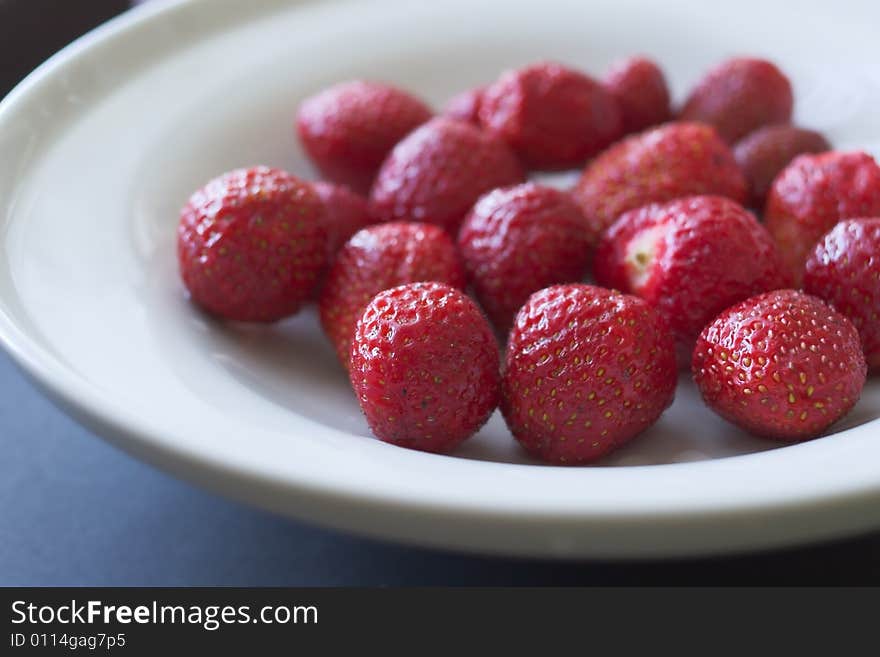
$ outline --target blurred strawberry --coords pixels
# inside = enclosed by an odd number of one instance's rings
[[[604,76],[603,81],[606,88],[617,101],[621,114],[624,133],[628,134],[641,131],[652,126],[671,120],[670,96],[665,77],[662,71],[655,62],[644,57],[637,56],[615,62]]]
[[[790,80],[772,63],[763,59],[749,58],[733,58],[722,63],[709,71],[698,83],[689,96],[679,115],[680,120],[705,122],[714,126],[722,138],[732,144],[757,129],[766,125],[790,122],[793,106],[793,94]]]
[[[333,182],[346,185],[360,193],[367,193],[378,169],[395,144],[418,126],[430,119],[432,112],[424,102],[404,91],[389,85],[371,81],[355,80],[338,84],[304,100],[300,107],[297,119],[297,132],[307,153],[323,176]]]
[[[659,203],[694,195],[721,195],[743,203],[747,197],[746,182],[730,150],[711,126],[695,123],[669,123],[662,126],[628,137],[605,151],[588,165],[571,193],[595,231],[600,232],[610,226],[623,212],[651,203]]]
[[[504,143],[476,127],[460,121],[439,117],[418,128],[396,146],[382,166],[372,190],[370,199],[372,216],[383,221],[414,221],[435,224],[455,235],[463,218],[480,196],[491,189],[520,182],[525,177],[518,160]]]
[[[479,119],[484,128],[509,144],[529,168],[544,170],[562,169],[578,166],[620,137],[622,133],[620,110],[615,100],[602,85],[584,74],[554,62],[542,62],[520,69],[507,71],[495,82],[486,88],[480,100]]]

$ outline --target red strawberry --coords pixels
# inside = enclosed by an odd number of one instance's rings
[[[194,193],[182,210],[178,230],[178,256],[181,275],[193,301],[210,313],[230,320],[271,322],[297,312],[310,295],[326,262],[327,252],[323,204],[310,185],[286,172],[265,167],[234,170],[213,180]]]
[[[578,282],[583,278],[593,246],[599,237],[591,231],[578,207],[565,192],[532,183],[496,190],[482,197],[465,220],[458,237],[459,251],[477,297],[489,317],[498,329],[507,332],[516,313],[532,293],[555,283]]]
[[[670,95],[664,74],[657,64],[651,60],[643,57],[632,57],[614,63],[603,78],[605,87],[617,101],[621,111],[624,134],[638,132],[671,119]]]
[[[479,110],[481,98],[484,91],[483,87],[476,88],[467,90],[456,95],[447,102],[443,109],[443,115],[449,118],[455,119],[474,124],[479,126]]]
[[[624,212],[650,203],[664,202],[691,195],[712,194],[728,197],[738,202],[744,202],[746,198],[746,182],[729,149],[710,126],[693,123],[670,123],[625,139],[607,150],[587,166],[572,192],[575,199],[596,230],[601,231],[609,226]]]
[[[348,187],[320,181],[312,184],[315,191],[324,204],[324,220],[327,237],[327,262],[317,284],[314,288],[311,296],[313,300],[317,300],[320,295],[326,275],[335,258],[336,253],[354,233],[372,223],[367,202],[362,196],[352,191]]]
[[[748,297],[785,286],[789,282],[772,238],[752,214],[733,201],[722,197],[696,196],[657,205],[650,205],[625,213],[604,235],[597,250],[593,272],[598,283],[640,296],[659,312],[670,327],[678,345],[682,364],[689,363],[695,340],[705,325],[724,309]]]
[[[848,412],[858,400],[866,378],[866,366],[857,331],[851,322],[815,297],[792,290],[779,290],[751,298],[723,312],[701,334],[693,355],[693,375],[707,405],[724,418],[754,434],[788,442],[795,442],[815,437]]]
[[[529,167],[543,170],[562,169],[580,165],[589,157],[600,151],[622,135],[620,111],[614,98],[598,83],[590,77],[559,64],[543,62],[520,69],[505,72],[496,82],[487,87],[480,100],[479,119],[485,129],[506,141]]]
[[[517,159],[505,144],[474,126],[444,117],[430,121],[413,132],[395,147],[381,168],[371,193],[371,211],[374,216],[383,221],[416,221],[436,224],[455,234],[466,213],[482,194],[496,187],[518,183],[523,179],[523,172]]]
[[[465,284],[465,276],[452,240],[442,229],[432,225],[415,223],[387,223],[368,227],[355,234],[338,253],[328,275],[320,296],[320,319],[325,332],[333,344],[341,363],[348,367],[351,340],[357,320],[372,297],[383,290],[406,283],[422,281],[439,281],[462,289]]]
[[[677,377],[673,345],[667,329],[651,308],[638,298],[587,285],[577,284],[550,287],[535,293],[518,313],[510,338],[503,368],[501,409],[510,430],[528,452],[548,462],[573,464],[593,461],[630,440],[655,422],[673,400]]]
[[[745,174],[750,187],[752,207],[763,209],[767,194],[775,177],[798,155],[806,153],[817,153],[830,150],[830,144],[820,133],[786,124],[778,124],[760,128],[736,143],[733,153],[738,163]]]
[[[788,122],[791,118],[793,106],[793,94],[790,81],[774,64],[766,60],[750,58],[735,58],[726,61],[709,71],[695,87],[680,113],[680,120],[705,122],[714,125],[722,137],[730,143],[734,143],[762,126]]]
[[[331,262],[336,253],[356,232],[372,223],[367,202],[365,198],[346,187],[321,181],[313,184],[313,188],[325,206],[325,223],[328,236],[328,258]]]
[[[350,374],[351,382],[372,432],[381,440],[405,447],[432,452],[447,452],[478,431],[496,408],[499,394],[499,360],[498,347],[488,323],[475,303],[461,291],[442,283],[421,282],[403,285],[381,292],[372,299],[358,321],[352,345]]]
[[[806,263],[804,279],[804,290],[822,299],[850,320],[859,332],[869,368],[876,370],[880,368],[880,218],[866,218],[841,221],[816,246]]]
[[[780,173],[771,186],[764,217],[768,229],[778,244],[796,282],[800,282],[805,261],[818,240],[842,219],[880,215],[880,166],[868,155],[862,152],[832,152],[798,156]]]
[[[297,119],[297,131],[307,153],[324,177],[334,182],[347,185],[357,192],[367,193],[377,171],[393,146],[415,128],[430,119],[432,112],[426,104],[403,90],[382,83],[356,80],[338,84],[307,99],[301,104]]]

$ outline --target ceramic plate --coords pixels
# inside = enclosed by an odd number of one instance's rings
[[[734,53],[770,56],[791,74],[797,92],[797,121],[826,132],[837,146],[880,152],[878,5],[802,2],[797,13],[770,3],[637,2],[632,0],[513,2],[306,2],[199,0],[147,5],[101,27],[55,56],[10,94],[0,108],[0,337],[11,354],[51,397],[99,434],[139,458],[221,493],[293,516],[358,533],[427,545],[500,553],[568,557],[641,557],[739,551],[850,534],[880,525],[880,381],[870,381],[857,408],[824,438],[783,448],[748,436],[705,410],[688,379],[682,378],[676,402],[655,427],[599,466],[575,468],[548,467],[529,461],[513,442],[498,415],[454,456],[431,455],[388,446],[372,437],[312,310],[274,327],[226,326],[208,320],[188,305],[177,275],[174,246],[178,210],[193,189],[223,170],[262,162],[314,176],[292,132],[298,101],[326,85],[352,77],[381,78],[409,88],[438,104],[458,90],[492,79],[504,68],[543,58],[562,60],[598,74],[617,56],[646,52],[664,64],[678,99],[707,67]]]

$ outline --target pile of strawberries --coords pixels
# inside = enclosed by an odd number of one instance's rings
[[[420,450],[447,452],[476,432],[499,405],[513,435],[528,452],[550,463],[589,463],[628,441],[654,423],[672,402],[680,368],[689,368],[706,404],[726,419],[758,435],[789,442],[816,437],[849,411],[859,398],[869,367],[880,369],[880,166],[864,152],[836,152],[819,133],[791,125],[793,94],[789,80],[772,62],[747,58],[730,59],[708,72],[675,112],[663,73],[654,62],[638,56],[618,63],[600,81],[558,63],[541,63],[503,73],[495,82],[454,97],[438,116],[420,99],[393,86],[367,81],[342,82],[302,102],[297,119],[298,138],[326,182],[310,183],[277,168],[258,167],[228,172],[195,192],[181,213],[177,239],[180,270],[192,300],[211,315],[235,321],[270,322],[292,315],[313,301],[374,434],[384,441]],[[574,187],[564,191],[526,180],[529,172],[583,169]]]

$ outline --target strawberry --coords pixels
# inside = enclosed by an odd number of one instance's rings
[[[312,188],[324,204],[324,224],[327,235],[327,258],[330,263],[336,254],[353,234],[373,223],[370,213],[370,208],[366,199],[343,185],[335,185],[331,183],[321,181],[312,184]]]
[[[594,275],[598,283],[636,294],[657,310],[669,326],[678,345],[681,362],[689,363],[695,340],[704,326],[725,308],[748,297],[784,286],[788,281],[774,242],[766,230],[752,215],[734,201],[718,196],[696,196],[661,204],[650,205],[624,213],[604,235],[597,250],[594,265]]]
[[[480,429],[497,406],[499,391],[499,357],[497,344],[488,323],[475,303],[461,291],[438,282],[416,282],[382,291],[372,299],[357,322],[351,350],[350,380],[371,429],[379,439],[399,446],[431,452],[448,452]]]
[[[301,104],[297,118],[297,133],[307,153],[323,176],[331,181],[349,186],[360,194],[368,192],[377,170],[394,145],[415,128],[430,119],[433,113],[423,101],[402,90],[383,83],[359,80],[339,83],[308,98]]]
[[[778,244],[796,282],[800,283],[806,259],[818,240],[842,219],[880,215],[880,167],[872,157],[862,152],[832,152],[801,155],[794,159],[775,179],[769,192],[764,218],[768,229]]]
[[[693,195],[710,194],[725,196],[742,203],[746,197],[746,182],[729,149],[710,126],[694,123],[670,123],[627,138],[608,149],[587,166],[571,193],[596,231],[606,230],[623,212],[651,203],[662,202]]]
[[[746,176],[750,190],[752,207],[763,209],[767,194],[775,177],[798,155],[806,153],[817,153],[830,150],[830,144],[820,133],[786,124],[764,126],[751,133],[737,143],[734,148],[734,156]]]
[[[822,299],[851,321],[859,332],[869,369],[880,370],[880,217],[848,220],[838,223],[816,246],[807,261],[803,282],[805,291]]]
[[[793,94],[790,81],[774,64],[766,60],[751,58],[733,58],[722,63],[711,70],[700,80],[686,101],[679,115],[680,120],[705,122],[715,126],[722,138],[732,144],[762,126],[790,122],[793,106]]]
[[[479,119],[485,129],[510,144],[526,165],[532,169],[553,170],[578,166],[621,136],[622,131],[620,111],[615,100],[598,82],[587,76],[557,63],[543,62],[520,69],[507,71],[495,82],[487,87],[480,100]]]
[[[232,320],[260,322],[272,322],[297,312],[310,295],[327,260],[327,238],[324,225],[324,206],[312,186],[284,171],[265,166],[231,171],[211,181],[193,194],[181,212],[178,230],[178,257],[181,276],[194,302],[213,315]]]
[[[476,296],[489,317],[500,331],[508,331],[516,313],[532,293],[555,283],[579,282],[583,277],[593,247],[598,237],[589,227],[578,207],[565,192],[533,183],[495,190],[480,199],[463,223],[458,238],[459,251]]]
[[[460,93],[451,98],[443,107],[442,114],[449,118],[455,119],[476,125],[479,125],[479,109],[484,87],[477,87]]]
[[[465,274],[457,255],[453,241],[442,229],[432,225],[415,223],[388,223],[368,227],[356,233],[339,251],[326,279],[319,301],[320,318],[324,331],[333,344],[341,363],[348,368],[351,339],[358,318],[372,297],[383,290],[406,283],[422,281],[439,281],[462,289],[465,284]]]
[[[851,322],[817,298],[794,290],[778,290],[748,299],[723,312],[702,331],[693,354],[693,375],[706,404],[722,417],[754,434],[786,442],[796,442],[816,437],[850,410],[858,400],[866,378],[866,365],[858,334]]]
[[[644,57],[631,57],[614,63],[604,76],[602,81],[609,93],[616,99],[621,112],[624,134],[638,132],[671,119],[670,95],[664,74],[655,62]]]
[[[650,307],[638,298],[583,284],[551,286],[532,295],[517,315],[510,337],[502,372],[501,410],[513,435],[529,453],[548,462],[574,464],[593,461],[630,440],[653,424],[673,400],[677,377],[673,343],[663,322]]]
[[[440,116],[417,129],[395,146],[379,172],[371,193],[371,211],[374,217],[384,221],[419,221],[439,225],[454,235],[466,213],[482,194],[496,187],[518,183],[523,179],[523,171],[517,159],[504,143],[472,125]]]
[[[335,254],[353,234],[372,223],[369,213],[367,200],[347,187],[321,181],[313,184],[313,188],[325,206],[325,223],[328,235],[328,252],[330,261]]]
[[[324,207],[324,222],[327,235],[327,262],[317,284],[313,290],[312,299],[318,300],[327,273],[335,258],[337,252],[354,233],[372,223],[366,199],[344,186],[321,181],[312,184],[313,188],[323,203]]]

